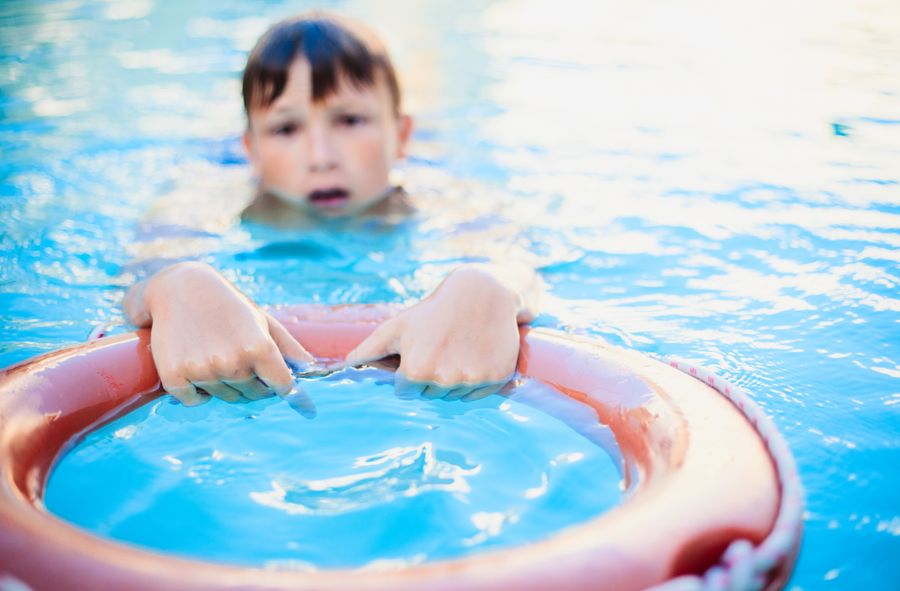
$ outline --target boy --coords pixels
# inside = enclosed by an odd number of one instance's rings
[[[278,22],[259,41],[249,56],[243,79],[243,94],[248,123],[243,142],[260,187],[256,199],[244,212],[244,218],[273,224],[299,226],[324,218],[397,215],[412,210],[403,190],[390,186],[388,178],[392,164],[403,156],[412,131],[412,119],[402,113],[400,90],[391,60],[378,38],[359,24],[318,13]],[[313,358],[273,317],[249,300],[210,266],[198,262],[176,263],[130,289],[123,306],[130,321],[138,327],[151,326],[152,351],[163,388],[187,405],[199,404],[212,395],[227,401],[253,400],[276,393],[287,394],[294,382],[285,360],[308,363]],[[540,281],[530,269],[468,264],[451,272],[430,296],[385,322],[347,358],[355,365],[398,353],[402,359],[398,371],[413,388],[428,397],[454,399],[486,396],[513,373],[518,355],[518,322],[529,322],[537,312]]]

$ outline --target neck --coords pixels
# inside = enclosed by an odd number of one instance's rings
[[[347,210],[343,215],[334,217],[321,214],[318,210],[284,198],[272,191],[259,187],[255,199],[242,213],[242,219],[260,222],[279,227],[298,227],[320,223],[324,220],[377,217],[394,219],[407,216],[415,211],[403,187],[391,185],[375,198],[355,208]]]

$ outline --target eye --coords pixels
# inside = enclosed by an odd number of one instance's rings
[[[297,123],[293,122],[287,122],[273,127],[270,133],[273,135],[282,136],[290,136],[300,131],[300,127]]]
[[[337,117],[337,123],[342,126],[349,127],[354,127],[359,126],[367,122],[367,118],[363,115],[353,114],[347,113],[349,114],[342,114]]]

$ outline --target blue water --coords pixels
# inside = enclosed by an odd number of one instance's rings
[[[390,8],[364,2],[325,3],[368,20],[383,33],[396,55],[418,124],[410,161],[399,171],[422,206],[418,218],[366,241],[353,226],[282,235],[235,224],[227,215],[247,187],[238,139],[242,129],[238,82],[244,54],[269,21],[304,7],[304,3],[4,2],[0,11],[0,366],[82,340],[95,323],[118,319],[121,293],[153,256],[138,229],[149,209],[163,220],[189,215],[197,231],[164,245],[173,256],[202,256],[226,270],[242,289],[263,303],[410,301],[424,294],[456,263],[481,257],[526,259],[542,272],[549,291],[540,323],[662,355],[678,355],[709,367],[749,390],[780,427],[796,456],[807,493],[804,545],[789,589],[894,589],[900,586],[900,471],[900,358],[898,276],[900,226],[900,8],[889,0],[862,3],[761,0],[753,3],[655,2],[550,3],[524,0],[466,3],[424,2]]]
[[[495,395],[472,403],[395,397],[392,374],[381,370],[344,370],[324,378],[300,380],[307,401],[302,414],[277,397],[240,406],[212,400],[201,408],[186,408],[167,397],[142,407],[91,433],[58,463],[46,488],[45,505],[50,512],[93,532],[135,545],[199,559],[274,568],[313,569],[397,566],[453,558],[485,550],[522,545],[601,514],[620,501],[620,467],[605,450],[613,439],[609,429],[598,424],[596,412],[539,383],[527,381],[503,396]],[[528,403],[540,399],[540,408]]]

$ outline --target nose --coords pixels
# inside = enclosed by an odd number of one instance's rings
[[[331,170],[337,167],[337,155],[333,139],[327,126],[321,125],[310,126],[308,137],[309,147],[309,166],[310,172],[323,172]]]

